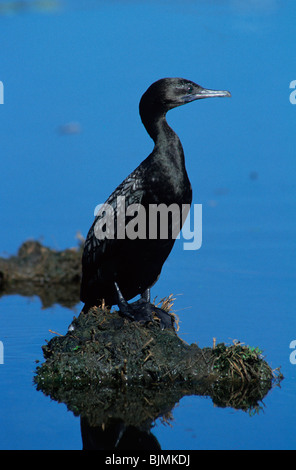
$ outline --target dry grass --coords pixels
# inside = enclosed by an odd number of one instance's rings
[[[214,357],[213,368],[215,370],[224,376],[232,379],[239,378],[244,381],[250,381],[253,379],[262,379],[262,366],[267,364],[263,361],[262,352],[258,347],[254,348],[246,345],[238,341],[234,341],[232,345],[227,346],[223,343],[218,344],[213,350]],[[266,378],[270,378],[274,375],[268,365],[268,369],[264,370],[264,374]]]

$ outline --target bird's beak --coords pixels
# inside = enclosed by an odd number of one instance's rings
[[[229,91],[223,90],[214,90],[201,88],[198,92],[199,93],[187,95],[184,98],[185,103],[187,103],[198,99],[214,97],[231,97],[231,93]]]

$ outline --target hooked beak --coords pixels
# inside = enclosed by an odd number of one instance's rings
[[[231,93],[229,91],[223,90],[213,90],[201,88],[196,94],[189,94],[184,97],[184,102],[187,103],[198,99],[214,97],[231,97]]]

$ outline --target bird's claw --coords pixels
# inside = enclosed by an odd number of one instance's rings
[[[161,329],[172,328],[174,322],[173,318],[169,313],[164,310],[159,308],[149,302],[150,296],[148,295],[144,295],[138,300],[130,304],[125,300],[116,282],[115,285],[118,296],[118,304],[121,314],[126,317],[133,321],[136,321],[142,324],[154,321],[154,314],[160,322]]]

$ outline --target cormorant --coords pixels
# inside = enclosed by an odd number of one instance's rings
[[[159,226],[152,236],[150,232],[152,223],[148,208],[155,208],[162,204],[168,208],[172,203],[181,210],[185,207],[188,212],[192,199],[192,189],[186,170],[182,145],[176,133],[171,129],[166,120],[166,112],[176,107],[202,98],[231,96],[228,91],[219,91],[206,89],[191,81],[180,78],[163,78],[152,84],[143,95],[140,101],[139,110],[142,122],[155,145],[152,152],[115,190],[109,197],[97,215],[88,233],[85,243],[82,262],[81,300],[85,303],[84,311],[95,305],[118,305],[122,314],[134,320],[145,321],[152,319],[152,311],[159,317],[162,327],[171,326],[171,317],[162,310],[150,305],[150,288],[157,281],[164,263],[173,247],[176,236],[172,234],[172,216],[167,218],[168,231],[166,237],[161,236]],[[138,225],[138,237],[126,235],[125,229],[135,213],[142,216],[137,218],[137,224],[142,224],[141,231]],[[126,302],[139,294],[142,297],[131,305]],[[131,213],[127,210],[131,203],[135,205]],[[179,232],[184,221],[184,216],[177,231]],[[125,212],[125,220],[121,217]]]

